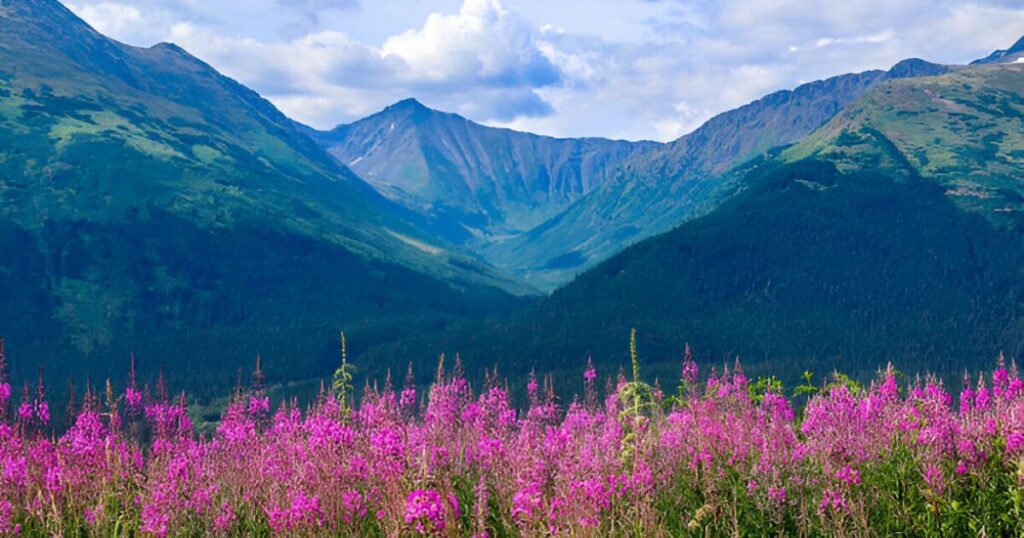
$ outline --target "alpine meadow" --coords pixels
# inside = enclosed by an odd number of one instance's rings
[[[784,0],[564,0],[206,0],[0,0],[0,536],[118,537],[271,536],[414,537],[1023,536],[1024,524],[1024,272],[1024,6],[1009,0]]]

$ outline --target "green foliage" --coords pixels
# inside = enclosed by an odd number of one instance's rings
[[[814,374],[812,372],[805,370],[802,375],[803,382],[795,388],[793,394],[794,398],[806,397],[809,398],[819,393],[821,388],[814,384],[813,378]]]
[[[498,361],[508,376],[523,376],[534,367],[566,367],[555,374],[571,383],[580,377],[571,358],[592,355],[599,370],[614,371],[630,362],[614,335],[639,327],[638,343],[652,359],[644,364],[648,378],[679,379],[678,353],[689,341],[714,364],[721,357],[740,356],[750,377],[772,373],[789,386],[799,385],[804,370],[826,377],[838,363],[854,381],[868,379],[895,356],[907,367],[953,378],[990,360],[1001,349],[1014,356],[1024,349],[1024,327],[1012,321],[1018,298],[1024,297],[1024,255],[1018,231],[993,228],[989,222],[960,210],[939,186],[863,171],[842,172],[832,163],[812,160],[793,163],[762,161],[749,165],[735,195],[713,212],[634,246],[579,277],[538,304],[501,320],[448,327],[443,335],[427,336],[368,352],[373,362],[428,353],[461,351],[470,373]],[[567,393],[582,392],[570,384]]]
[[[839,387],[844,387],[851,393],[857,395],[863,394],[865,390],[863,384],[851,378],[846,374],[838,372],[833,372],[832,381],[825,386],[825,393]]]
[[[639,439],[638,430],[642,428],[644,423],[650,419],[652,414],[659,410],[653,387],[643,381],[640,376],[639,358],[637,353],[636,328],[630,330],[630,354],[632,370],[632,379],[620,388],[618,392],[618,397],[623,407],[619,414],[620,420],[628,431],[623,437],[621,444],[622,448],[620,456],[624,463],[631,464],[636,453],[636,443]]]
[[[752,383],[748,384],[747,388],[750,398],[754,401],[759,403],[763,401],[765,393],[780,394],[784,394],[783,382],[773,375],[771,376],[760,376]]]
[[[344,331],[340,331],[340,345],[341,361],[339,367],[334,371],[332,379],[332,391],[335,397],[338,401],[341,409],[344,414],[350,413],[350,405],[353,394],[352,380],[353,376],[354,366],[349,364],[347,360],[347,344]]]

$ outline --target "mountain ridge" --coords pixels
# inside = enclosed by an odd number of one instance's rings
[[[520,233],[539,224],[588,192],[608,176],[607,168],[628,155],[655,147],[656,142],[633,142],[600,138],[559,138],[482,125],[456,114],[430,109],[412,97],[391,105],[379,112],[353,123],[339,126],[330,131],[311,133],[321,145],[387,196],[438,221],[454,218],[460,226],[449,230],[447,239],[470,244],[510,234]]]
[[[838,76],[803,84],[792,90],[780,90],[739,108],[715,116],[693,132],[621,165],[615,177],[543,225],[520,236],[486,247],[485,258],[502,267],[516,267],[533,283],[543,289],[551,289],[631,243],[667,230],[716,206],[729,185],[718,185],[714,180],[731,167],[774,148],[796,142],[826,121],[867,89],[889,78],[932,75],[955,68],[909,58],[896,64],[888,71],[875,70]],[[575,254],[567,265],[552,264],[550,252],[570,252]]]
[[[869,89],[834,118],[788,149],[744,162],[723,175],[722,204],[665,232],[637,243],[597,265],[535,304],[497,319],[452,326],[444,331],[369,350],[367,359],[384,365],[391,357],[459,353],[468,369],[477,370],[499,363],[506,375],[523,378],[534,368],[578,380],[577,365],[589,357],[604,372],[629,365],[628,334],[635,327],[647,376],[678,379],[679,358],[688,342],[705,361],[730,365],[738,355],[747,374],[779,373],[785,383],[798,383],[804,369],[826,376],[840,362],[844,372],[865,380],[890,360],[949,379],[985,366],[1002,351],[1014,358],[1024,351],[1024,201],[1019,183],[1024,164],[1024,64],[967,67],[939,76],[890,80]]]
[[[1023,36],[1007,49],[1001,49],[994,51],[989,55],[983,58],[971,62],[971,65],[985,64],[990,63],[1007,63],[1017,61],[1021,58],[1024,58],[1024,36]]]
[[[426,231],[424,218],[388,200],[332,158],[271,103],[173,44],[138,49],[105,38],[54,0],[4,0],[0,11],[0,250],[19,254],[0,258],[0,322],[11,350],[35,357],[46,366],[81,377],[118,371],[131,350],[152,367],[163,362],[170,378],[214,391],[223,388],[236,368],[262,352],[277,371],[327,367],[340,326],[365,343],[398,338],[405,332],[507,307],[531,290]],[[192,353],[178,355],[185,343]]]

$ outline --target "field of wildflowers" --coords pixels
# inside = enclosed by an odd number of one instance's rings
[[[55,438],[42,384],[13,401],[9,383],[0,378],[0,535],[115,536],[716,536],[725,535],[874,536],[1003,536],[1024,534],[1024,386],[1014,366],[999,365],[989,376],[965,382],[957,402],[941,384],[925,379],[901,383],[891,368],[866,387],[837,375],[829,384],[800,386],[791,400],[773,380],[748,381],[739,366],[701,374],[688,353],[683,362],[678,390],[670,395],[642,382],[635,356],[632,376],[617,374],[599,388],[599,374],[590,364],[583,370],[586,392],[573,402],[558,402],[550,382],[529,381],[527,409],[513,408],[508,389],[493,375],[476,391],[455,365],[448,371],[439,365],[436,381],[423,392],[412,384],[368,386],[356,403],[345,368],[306,410],[290,402],[272,410],[258,374],[252,387],[238,390],[212,437],[195,434],[184,400],[139,386],[131,375],[127,387],[87,394],[72,427]]]

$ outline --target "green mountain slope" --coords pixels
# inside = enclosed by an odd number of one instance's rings
[[[639,155],[622,164],[613,180],[606,182],[562,213],[527,233],[496,244],[487,249],[485,256],[499,266],[516,268],[539,287],[552,288],[637,241],[668,230],[683,221],[705,213],[717,206],[729,187],[718,180],[729,169],[770,149],[798,141],[820,126],[868,89],[887,80],[945,73],[949,67],[914,59],[901,62],[888,71],[874,71],[844,75],[803,85],[792,91],[776,92],[750,104],[717,116],[692,133],[659,148]]]
[[[422,231],[423,218],[387,200],[343,167],[265,100],[175,46],[164,44],[147,49],[128,47],[101,36],[54,0],[4,0],[0,5],[0,248],[0,327],[14,354],[77,372],[109,373],[112,360],[120,367],[132,348],[151,366],[163,362],[171,374],[225,379],[242,360],[248,363],[258,350],[267,354],[271,368],[302,368],[326,356],[341,325],[366,334],[363,341],[391,338],[418,325],[482,311],[526,290]]]
[[[413,99],[406,99],[362,120],[313,135],[332,154],[378,188],[381,192],[438,223],[440,230],[448,239],[460,242],[479,243],[528,230],[547,220],[611,177],[619,164],[630,157],[659,146],[655,143],[615,141],[597,138],[560,139],[480,125],[457,115],[432,110]]]
[[[790,379],[806,368],[868,374],[891,358],[908,370],[929,370],[951,375],[989,363],[1001,351],[1016,357],[1024,348],[1024,230],[1019,219],[1019,178],[1024,177],[1021,118],[1024,111],[1024,66],[978,67],[943,76],[889,81],[870,90],[835,119],[777,158],[756,159],[726,174],[722,205],[664,234],[645,240],[600,264],[538,304],[498,322],[462,326],[431,337],[374,351],[374,361],[397,355],[461,352],[471,371],[496,363],[513,375],[556,365],[567,369],[566,379],[575,379],[588,352],[602,365],[625,365],[628,328],[637,326],[649,373],[675,377],[683,342],[691,342],[701,356],[717,362],[740,356],[751,371],[784,372]]]
[[[875,169],[897,173],[912,173],[938,185],[963,209],[980,214],[1000,225],[1015,226],[1021,222],[1024,205],[1024,87],[1024,63],[975,67],[945,76],[909,81],[894,81],[866,95],[812,135],[784,153],[784,157],[791,160],[812,156],[836,162],[843,169]]]

